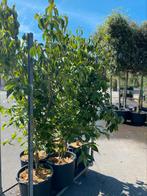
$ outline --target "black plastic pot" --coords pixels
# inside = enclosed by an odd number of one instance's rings
[[[62,165],[61,164],[59,165],[54,163],[50,161],[48,161],[51,165],[53,168],[54,173],[53,176],[53,186],[55,190],[59,190],[63,189],[63,188],[68,186],[73,182],[75,170],[75,164],[76,156],[75,154],[71,152],[67,152],[66,155],[67,156],[71,156],[73,160],[71,163],[67,163]]]
[[[129,120],[131,120],[131,112],[128,110],[118,110],[114,111],[116,112],[118,116],[122,118],[124,123],[125,123]]]
[[[77,148],[72,147],[74,146],[69,146],[69,151],[70,151],[76,154],[75,167],[75,176],[80,173],[80,172],[86,168],[85,164],[83,163],[85,162],[80,162],[78,165],[78,161],[81,155],[81,151],[82,151],[81,147]]]
[[[26,161],[21,160],[21,158],[24,154],[24,152],[23,150],[20,154],[20,159],[21,167],[23,167],[28,164],[28,160]]]
[[[133,112],[129,111],[126,111],[126,121],[130,120],[129,121],[131,120],[131,113]]]
[[[23,150],[20,154],[20,157],[21,167],[23,167],[28,164],[28,160],[26,161],[21,160],[21,156],[25,155],[24,154],[24,152]],[[40,160],[40,162],[42,162],[46,161],[46,160],[49,156],[49,155],[44,159]]]
[[[145,123],[146,119],[146,115],[147,114],[143,113],[132,112],[131,117],[131,121],[133,125],[138,126],[143,126]]]
[[[115,110],[119,110],[118,106],[116,105],[112,105],[112,108]]]
[[[142,109],[141,110],[145,112],[147,112],[147,108],[146,107],[142,107]]]
[[[52,170],[52,175],[50,176],[44,181],[37,184],[34,184],[33,187],[33,195],[36,196],[51,196],[52,194],[51,195],[52,189],[52,180],[53,170],[51,166],[47,163],[43,164],[44,167]],[[20,181],[19,177],[20,173],[24,171],[24,170],[29,167],[26,164],[24,167],[20,169],[17,175],[17,178],[16,179],[18,182],[21,195],[22,196],[28,196],[28,183],[27,183]]]

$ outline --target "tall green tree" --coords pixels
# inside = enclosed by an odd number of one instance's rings
[[[0,74],[2,74],[6,75],[11,74],[12,67],[14,67],[16,63],[16,58],[15,58],[19,44],[18,34],[19,32],[19,23],[17,17],[17,13],[14,5],[12,8],[8,6],[7,1],[8,0],[2,0],[2,1],[0,4],[0,47],[1,45],[0,52]],[[8,66],[5,66],[6,65]]]
[[[135,42],[137,49],[136,54],[135,52],[136,56],[136,64],[134,65],[134,69],[136,72],[137,73],[141,76],[140,84],[140,88],[139,103],[139,110],[141,110],[143,103],[143,80],[144,78],[147,74],[147,22],[144,22],[141,26],[137,26],[139,27],[135,29],[136,31]]]
[[[100,62],[102,67],[105,72],[104,75],[107,76],[105,75],[109,76],[110,86],[110,102],[112,105],[112,77],[115,71],[116,67],[115,50],[112,44],[110,44],[111,40],[111,38],[109,34],[107,33],[108,25],[106,22],[103,25],[99,26],[96,33],[94,34],[93,39],[94,41],[97,45],[97,56],[98,62]]]
[[[128,73],[131,69],[132,71],[134,56],[134,52],[133,41],[132,36],[133,38],[133,33],[132,29],[130,25],[130,22],[127,17],[119,13],[113,13],[112,15],[108,17],[102,28],[103,30],[102,34],[100,29],[99,33],[98,31],[98,35],[101,34],[101,39],[105,46],[105,51],[107,51],[110,47],[112,52],[113,51],[108,59],[108,61],[110,65],[110,67],[112,67],[110,59],[111,57],[115,63],[114,69],[111,68],[112,72],[112,73],[116,73],[119,75],[120,72],[124,72],[126,77],[125,92],[125,100],[124,105],[126,108],[126,100],[128,81]],[[103,57],[107,59],[107,56]]]

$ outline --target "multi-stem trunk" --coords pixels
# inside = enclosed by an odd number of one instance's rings
[[[127,104],[127,96],[128,82],[128,71],[126,71],[126,75],[125,80],[126,78],[125,85],[124,98],[124,108],[126,108]]]
[[[143,104],[143,73],[141,76],[141,83],[140,88],[139,101],[139,112],[142,108]]]
[[[67,149],[67,145],[66,141],[62,138],[61,139],[60,137],[58,146],[59,148],[58,152],[59,158],[59,160],[63,160],[61,159],[65,158],[65,156],[68,150]]]

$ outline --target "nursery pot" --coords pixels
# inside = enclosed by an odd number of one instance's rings
[[[146,115],[147,114],[143,113],[132,112],[131,117],[132,124],[136,126],[143,126],[145,123],[146,119]]]
[[[131,111],[127,110],[129,111],[125,111],[126,113],[125,112],[126,117],[126,121],[131,120]]]
[[[142,107],[142,109],[141,110],[145,112],[147,112],[147,108],[146,107]]]
[[[86,168],[86,167],[84,163],[85,162],[80,162],[78,165],[78,161],[81,155],[81,151],[82,151],[81,147],[76,148],[72,146],[69,146],[69,151],[70,151],[76,154],[75,167],[75,176],[80,173],[80,172]]]
[[[25,161],[21,159],[21,158],[25,153],[23,150],[20,154],[20,159],[21,167],[23,167],[28,164],[28,160],[25,160]],[[45,158],[40,160],[40,162],[41,162],[45,161],[48,157],[49,155]]]
[[[43,167],[51,170],[52,172],[52,174],[48,177],[42,182],[35,184],[33,184],[33,195],[36,196],[51,196],[52,186],[51,188],[52,184],[52,181],[53,171],[52,167],[47,163],[45,163],[44,162]],[[22,196],[28,196],[28,182],[24,182],[19,179],[19,177],[21,173],[22,172],[29,167],[26,164],[24,167],[20,169],[17,175],[17,178],[16,179],[18,182],[21,195]]]
[[[67,152],[66,155],[67,156],[72,157],[72,162],[68,163],[61,164],[57,164],[49,160],[48,162],[50,163],[53,168],[54,173],[53,174],[53,185],[55,190],[59,190],[63,189],[63,188],[68,186],[73,182],[75,170],[75,162],[76,156],[75,154],[71,152]],[[56,155],[52,156],[53,157]]]
[[[131,112],[128,110],[118,110],[114,111],[116,112],[118,116],[123,118],[124,122],[124,124],[127,120],[131,120]]]
[[[21,167],[23,167],[28,164],[28,160],[24,161],[21,159],[21,158],[25,153],[23,150],[20,154],[20,159]]]

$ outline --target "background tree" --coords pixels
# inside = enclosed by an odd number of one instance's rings
[[[101,65],[104,72],[105,79],[107,78],[106,75],[109,76],[110,86],[110,102],[112,105],[112,76],[115,71],[114,71],[116,67],[115,58],[115,51],[113,47],[114,46],[110,44],[111,40],[110,36],[107,32],[108,24],[106,23],[102,24],[104,25],[99,26],[96,33],[94,34],[93,39],[97,46],[97,52],[96,57],[97,55],[97,60]]]
[[[105,51],[107,51],[108,46],[114,52],[110,52],[114,55],[110,55],[110,57],[108,57],[109,66],[111,67],[111,63],[110,58],[113,58],[113,62],[115,62],[115,69],[110,68],[112,69],[111,70],[119,75],[120,75],[120,72],[125,72],[126,79],[125,90],[125,96],[124,105],[126,108],[126,100],[128,81],[128,73],[131,69],[132,71],[134,55],[133,41],[132,36],[133,38],[133,33],[132,29],[130,25],[130,21],[123,15],[119,13],[113,13],[112,15],[108,17],[108,18],[104,24],[102,30],[103,28],[103,30],[102,34],[101,31],[101,30],[97,33],[102,35],[101,37],[106,47],[105,46]],[[120,89],[119,91],[119,107],[120,105]]]
[[[19,41],[18,37],[19,29],[19,23],[17,19],[17,13],[14,5],[11,9],[7,4],[7,0],[2,0],[1,4],[0,5],[0,46],[1,44],[0,53],[0,74],[3,74],[3,79],[4,77],[7,81],[8,77],[7,76],[12,74],[13,76],[13,73],[11,73],[12,69],[12,67],[14,67],[16,63],[16,59],[15,57],[17,50],[17,49],[19,46]],[[5,66],[6,65],[8,66]]]
[[[137,74],[141,75],[140,86],[139,105],[139,109],[140,111],[143,105],[143,80],[144,78],[147,74],[147,23],[145,22],[139,27],[134,29],[136,30],[135,42],[137,49],[136,54],[135,52],[136,56],[136,61],[135,61],[136,63],[134,68]]]

